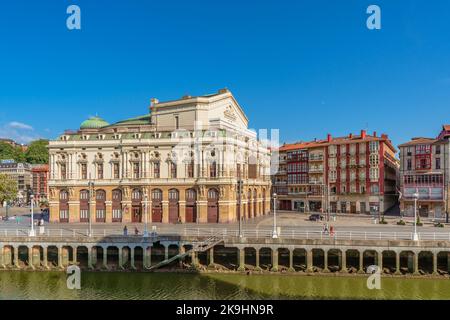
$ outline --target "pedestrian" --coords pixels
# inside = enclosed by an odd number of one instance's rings
[[[139,235],[139,231],[137,227],[135,227],[135,235]]]
[[[334,236],[334,228],[332,225],[330,228],[330,235],[333,236]]]
[[[123,230],[124,236],[127,236],[128,234],[128,230],[126,225]]]

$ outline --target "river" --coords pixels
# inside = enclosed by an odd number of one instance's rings
[[[381,290],[370,290],[366,288],[366,277],[291,276],[293,275],[258,275],[224,274],[213,273],[209,274],[155,273],[103,273],[83,272],[81,279],[81,290],[70,291],[67,287],[65,274],[60,272],[16,272],[6,271],[0,273],[0,299],[5,300],[27,299],[52,300],[100,300],[121,299],[164,300],[170,299],[177,300],[204,300],[217,299],[224,300],[249,299],[253,300],[264,299],[446,299],[450,299],[450,280],[444,279],[433,279],[381,278]]]

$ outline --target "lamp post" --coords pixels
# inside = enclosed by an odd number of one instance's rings
[[[242,208],[241,204],[242,200],[243,180],[238,179],[238,194],[239,216],[239,238],[243,238],[242,229]]]
[[[89,227],[88,236],[91,237],[92,237],[92,215],[92,200],[94,189],[94,183],[91,179],[91,174],[89,177],[89,184],[88,182],[89,190],[89,217],[88,215]]]
[[[419,239],[417,232],[417,200],[419,199],[419,195],[417,192],[413,194],[414,202],[414,228],[413,237],[413,241],[418,241]]]
[[[277,239],[278,237],[277,225],[276,216],[276,199],[277,195],[275,192],[273,195],[274,202],[273,206],[274,212],[274,227],[272,237],[273,239]]]
[[[30,195],[31,209],[31,229],[29,233],[30,238],[35,236],[34,223],[34,195],[32,194]]]
[[[148,196],[146,193],[144,196],[144,223],[145,223],[143,236],[144,238],[148,238],[149,237],[148,228],[148,216],[147,218],[148,210],[148,204],[147,206],[148,200]]]

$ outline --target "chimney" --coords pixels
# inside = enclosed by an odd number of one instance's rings
[[[382,139],[386,139],[387,140],[388,139],[388,135],[386,134],[382,134],[381,137]]]
[[[374,138],[375,137],[377,136],[377,132],[375,130],[373,133]]]
[[[332,141],[332,137],[331,134],[327,134],[327,142],[331,142]]]
[[[361,130],[361,139],[365,139],[366,137],[366,131],[365,130]]]
[[[353,134],[351,132],[348,137],[351,139],[353,138]]]
[[[224,89],[219,89],[218,93],[220,94],[227,93],[230,91],[226,88],[222,88]]]

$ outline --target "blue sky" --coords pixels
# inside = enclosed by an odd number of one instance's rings
[[[151,97],[166,100],[178,98],[186,94],[197,95],[215,92],[220,88],[227,87],[232,91],[248,115],[251,128],[279,128],[282,142],[323,138],[329,133],[343,135],[363,129],[389,134],[396,145],[414,136],[436,136],[442,124],[449,123],[450,79],[450,2],[417,0],[328,0],[227,1],[195,0],[190,1],[136,0],[101,1],[97,0],[48,0],[30,1],[2,1],[0,5],[0,135],[26,141],[38,137],[54,138],[66,129],[76,129],[87,116],[98,114],[111,122],[145,113]],[[72,3],[81,7],[82,31],[69,31],[66,27],[66,8]],[[373,31],[366,29],[366,9],[371,3],[381,6],[382,29]]]

